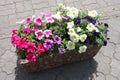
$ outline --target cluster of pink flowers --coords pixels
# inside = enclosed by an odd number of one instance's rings
[[[31,62],[35,62],[37,59],[37,55],[39,55],[43,53],[48,51],[49,49],[53,47],[54,44],[61,44],[61,39],[62,41],[61,37],[60,37],[57,35],[53,35],[51,30],[49,29],[43,30],[37,27],[30,27],[24,26],[26,27],[21,28],[20,32],[26,35],[23,37],[17,33],[19,31],[15,30],[12,30],[11,43],[19,50],[25,50],[27,54],[25,55],[27,60]],[[40,26],[42,25],[44,21],[43,21],[41,17],[32,17],[34,18],[29,17],[27,19],[26,17],[25,23],[29,25],[32,22],[34,22],[35,25]],[[47,13],[49,14],[44,14],[45,19],[47,23],[54,23],[54,20],[51,13]],[[38,40],[37,42],[33,42],[32,40],[29,40],[31,32],[32,33],[34,34],[34,38]],[[24,20],[19,23],[23,24],[24,22]],[[43,39],[44,39],[44,42],[40,41]],[[51,38],[51,36],[54,36],[54,38]]]

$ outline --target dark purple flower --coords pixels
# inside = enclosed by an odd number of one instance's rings
[[[106,30],[102,33],[108,34],[106,33],[110,30]]]
[[[47,50],[51,48],[53,45],[53,40],[50,39],[46,39],[44,44],[43,45]]]
[[[80,18],[76,18],[74,22],[74,24],[77,24],[75,25],[80,24],[80,20],[81,22]]]
[[[107,40],[104,40],[104,46],[108,45],[107,44]]]
[[[104,23],[105,28],[106,27],[108,27],[110,26],[106,23]]]
[[[107,38],[107,40],[110,40],[110,38]]]
[[[62,27],[66,24],[63,23],[61,23],[60,26]]]
[[[71,18],[68,16],[63,16],[61,17],[65,20],[69,20]]]
[[[62,54],[66,52],[67,51],[63,48],[58,48],[59,53]]]
[[[90,40],[90,36],[87,36],[86,41],[85,39],[84,43],[88,43]]]
[[[93,24],[97,23],[96,22],[96,20],[88,16],[85,16],[83,19],[88,21],[92,23]]]
[[[99,36],[99,32],[94,31],[93,34],[95,36]]]
[[[62,41],[61,37],[57,36],[56,34],[54,37],[54,39],[55,43],[60,44],[61,44],[61,39]]]

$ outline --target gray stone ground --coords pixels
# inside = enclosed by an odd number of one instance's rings
[[[0,0],[0,80],[120,80],[120,0]],[[17,58],[16,57],[15,53],[15,49],[10,43],[10,34],[12,29],[14,28],[16,29],[20,27],[18,26],[17,26],[15,22],[28,16],[35,15],[40,15],[41,12],[49,12],[52,11],[53,13],[56,7],[59,2],[61,2],[68,6],[74,6],[78,8],[80,7],[85,8],[91,9],[95,9],[99,12],[103,12],[104,15],[103,16],[101,20],[110,24],[110,28],[109,29],[110,31],[108,36],[111,38],[109,42],[107,47],[102,47],[102,48],[96,56],[92,59],[88,61],[85,61],[67,65],[65,65],[61,67],[49,70],[36,73],[27,73],[22,71],[16,63]]]

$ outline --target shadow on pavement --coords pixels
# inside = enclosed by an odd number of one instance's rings
[[[16,76],[15,80],[93,80],[93,73],[96,73],[97,63],[94,59],[90,59],[90,60],[79,62],[74,63],[70,64],[64,65],[63,66],[52,69],[39,72],[33,73],[28,73],[22,70],[20,66],[18,64],[16,69],[15,72]]]

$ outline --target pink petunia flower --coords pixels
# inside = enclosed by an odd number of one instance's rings
[[[28,42],[27,45],[27,50],[28,54],[29,52],[33,53],[36,47],[34,43],[30,42]]]
[[[48,30],[46,30],[43,32],[44,34],[47,38],[51,35],[52,35],[52,31],[47,29]]]
[[[57,35],[55,35],[54,38],[55,43],[60,44],[61,44],[61,42],[62,38]]]
[[[37,30],[35,33],[36,37],[40,40],[44,37],[43,31],[41,30]]]
[[[36,62],[36,57],[35,53],[29,53],[26,55],[26,59],[30,62]]]
[[[36,27],[32,27],[32,29],[31,30],[35,32],[39,30],[40,29]]]
[[[43,45],[48,51],[53,45],[53,40],[49,39],[46,39],[44,44]]]
[[[31,18],[29,17],[26,18],[26,22],[28,25],[31,21]]]
[[[19,41],[21,38],[17,35],[12,35],[11,39],[11,43],[14,45],[16,45]]]
[[[42,15],[46,17],[51,17],[52,15],[52,13],[46,13]]]
[[[12,30],[12,35],[17,34],[17,30],[15,29]]]
[[[54,23],[54,21],[53,17],[46,17],[47,24],[48,23]]]
[[[40,26],[41,24],[42,26],[42,19],[39,17],[38,17],[34,19],[34,22],[35,24]]]
[[[42,43],[39,43],[38,46],[38,54],[44,53],[46,51]]]
[[[27,47],[27,43],[25,39],[21,38],[19,41],[18,40],[16,44],[19,49],[26,48]]]
[[[30,33],[31,32],[31,28],[23,28],[22,31],[25,32]]]

